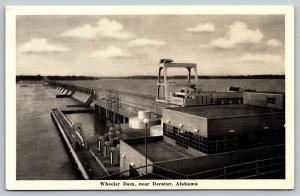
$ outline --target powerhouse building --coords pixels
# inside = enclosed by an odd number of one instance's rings
[[[243,104],[205,105],[198,105],[182,107],[176,107],[164,108],[162,114],[161,124],[163,128],[163,137],[147,138],[148,148],[148,154],[145,158],[145,140],[143,138],[126,140],[121,142],[121,150],[120,173],[128,170],[141,176],[145,174],[145,159],[147,156],[148,168],[148,173],[153,173],[161,177],[176,178],[210,178],[203,174],[210,170],[217,170],[222,173],[213,178],[225,178],[231,172],[239,175],[231,178],[247,178],[250,176],[258,177],[258,175],[264,176],[268,173],[267,178],[284,178],[285,142],[285,126],[284,95],[275,93],[268,93],[248,92],[243,94]],[[229,164],[231,169],[235,168],[234,172],[227,170]],[[195,175],[201,171],[201,175]],[[250,174],[246,172],[251,170]],[[219,163],[215,162],[220,159]],[[268,167],[268,171],[264,170]],[[129,171],[127,175],[131,175]],[[181,173],[178,177],[178,172]]]
[[[178,145],[190,150],[195,153],[198,151],[208,154],[216,153],[239,150],[243,149],[282,143],[285,137],[284,124],[285,121],[284,112],[275,108],[262,107],[242,104],[238,104],[234,105],[216,105],[173,108],[164,109],[163,114],[163,128],[164,140],[175,145]]]
[[[251,105],[253,105],[265,107],[270,107],[274,108],[283,109],[285,108],[285,96],[283,93],[265,92],[244,92],[243,95],[244,104]]]

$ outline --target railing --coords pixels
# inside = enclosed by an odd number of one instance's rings
[[[123,175],[130,172],[133,170],[129,169],[131,170],[128,170],[117,173],[105,176],[98,179],[99,180],[114,179],[114,180],[119,179],[133,179],[141,176],[137,176],[131,177],[133,176]],[[153,165],[147,165],[142,166],[133,168],[135,170],[143,169],[144,168],[148,167],[152,167]]]
[[[261,178],[266,178],[274,176],[279,176],[284,179],[285,163],[285,157],[283,156],[281,157],[276,157],[272,158],[253,161],[232,165],[230,165],[214,169],[204,171],[196,173],[186,175],[157,165],[147,165],[153,167],[153,175],[158,176],[165,179],[238,179]],[[122,172],[110,175],[100,178],[101,179],[133,179],[140,179],[144,176],[139,176],[131,177],[125,174],[130,172],[132,170],[127,170]],[[146,167],[145,165],[140,167],[134,168],[136,170],[142,169]]]
[[[188,179],[188,176],[180,173],[178,172],[173,171],[169,169],[165,168],[155,165],[153,167],[153,172],[156,174],[158,174],[165,177],[165,178],[172,179]]]
[[[83,92],[89,93],[93,93],[94,91],[94,89],[85,87],[77,86],[69,84],[62,83],[60,82],[53,81],[49,81],[47,82],[51,85],[58,86],[71,90],[77,90]]]
[[[60,86],[68,89],[84,91],[88,92],[95,91],[97,95],[101,91],[105,91],[103,92],[109,93],[110,89],[100,88],[90,88],[78,86],[73,85],[69,84],[67,84],[60,82],[53,81],[49,81],[49,83],[56,86]],[[123,95],[137,97],[145,98],[155,100],[155,96],[153,95],[148,94],[140,93],[129,91],[119,90],[115,90],[117,91],[119,95]],[[98,95],[95,96],[98,97]]]
[[[187,178],[192,179],[233,179],[254,178],[252,177],[262,178],[273,173],[274,174],[279,174],[283,176],[284,176],[285,164],[285,158],[283,155],[282,157],[278,157],[247,162],[239,164],[227,166],[220,168],[205,171],[188,175],[187,174]]]

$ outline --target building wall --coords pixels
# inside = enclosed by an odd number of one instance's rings
[[[87,101],[91,95],[89,94],[83,93],[85,92],[75,91],[73,95],[72,96],[73,98],[83,103],[87,102]]]
[[[170,144],[175,146],[176,145],[176,141],[175,140],[170,138],[166,136],[163,136],[163,141]]]
[[[195,156],[196,157],[207,156],[207,154],[205,153],[190,147],[188,147],[187,151],[191,154]]]
[[[244,134],[252,132],[259,132],[266,129],[279,131],[277,130],[283,130],[284,132],[285,117],[283,113],[279,113],[281,114],[274,114],[258,115],[241,117],[227,118],[212,119],[208,119],[208,137],[214,137],[223,136],[227,134],[231,131],[231,133],[233,129],[235,134]]]
[[[186,159],[168,161],[156,163],[160,168],[165,168],[180,174],[184,175],[189,176],[190,179],[207,179],[211,177],[219,176],[220,174],[224,174],[224,176],[220,176],[218,179],[225,177],[227,172],[227,174],[248,169],[248,172],[243,172],[239,173],[240,177],[249,177],[249,172],[254,173],[255,175],[257,171],[262,173],[266,171],[265,169],[256,170],[256,164],[243,164],[260,160],[262,161],[268,159],[273,158],[277,161],[282,159],[282,162],[274,162],[266,161],[267,164],[264,165],[263,162],[258,163],[263,166],[268,167],[268,171],[278,171],[278,167],[271,166],[272,164],[276,165],[276,164],[280,163],[280,169],[284,169],[284,164],[281,163],[284,162],[285,150],[284,145],[277,145],[268,147],[251,149],[228,153],[223,153],[212,155]],[[157,171],[155,166],[154,173],[161,174]],[[227,167],[230,166],[235,166],[236,167]],[[240,164],[239,166],[236,165]]]
[[[187,130],[185,131],[193,132],[196,134],[200,135],[204,137],[207,137],[207,119],[205,118],[198,117],[196,116],[183,113],[172,110],[164,109],[163,112],[163,119],[162,117],[163,123],[168,123],[173,126],[175,127],[179,127],[179,123],[183,125],[182,129]],[[200,130],[196,133],[195,132],[195,128],[196,129]]]
[[[182,129],[204,137],[214,137],[227,135],[229,131],[234,130],[236,134],[244,134],[252,132],[258,132],[265,129],[274,130],[284,130],[285,118],[284,113],[270,114],[264,114],[249,116],[231,117],[227,117],[215,119],[208,119],[195,116],[179,112],[172,110],[165,109],[163,112],[163,123],[167,123],[172,126],[179,128],[179,124],[183,125]],[[199,131],[197,134],[194,129],[198,129]]]
[[[285,140],[285,134],[284,129],[278,130],[274,130],[266,129],[262,131],[255,131],[248,133],[238,134],[232,133],[223,135],[219,135],[216,137],[210,137],[208,138],[197,135],[191,132],[187,132],[183,130],[179,133],[179,129],[172,126],[164,123],[164,128],[163,126],[164,134],[163,140],[173,145],[178,145],[184,148],[192,154],[196,156],[202,156],[206,154],[211,154],[227,152],[240,150],[270,145],[283,144]],[[198,151],[202,153],[198,154],[194,154],[191,150],[195,148],[195,152]]]
[[[284,99],[284,95],[282,94],[261,93],[256,92],[244,92],[243,95],[243,102],[244,104],[260,106],[276,108],[280,109],[284,109],[284,104],[285,106]],[[268,104],[268,98],[274,99],[275,103],[273,104],[269,102]]]
[[[163,114],[162,113],[162,109],[167,106],[159,103],[155,101],[155,97],[150,95],[145,95],[137,93],[129,92],[123,93],[125,92],[118,91],[118,95],[120,99],[119,112],[122,116],[126,116],[127,118],[137,116],[138,111],[145,110],[151,111],[159,115]],[[97,95],[97,98],[94,103],[104,108],[106,108],[107,103],[106,97],[107,99],[108,91],[106,90],[101,90],[101,89],[96,91]],[[135,95],[130,95],[133,94]]]
[[[193,99],[186,99],[186,105],[208,105],[212,104],[212,92],[206,92],[208,93],[202,92],[201,93],[193,95]]]
[[[134,164],[133,168],[139,168],[137,167],[145,166],[145,159],[144,155],[143,155],[137,151],[125,142],[121,140],[120,143],[120,172],[128,171],[130,165]],[[143,171],[145,174],[145,168],[140,168],[142,169],[137,169],[139,175],[143,175]],[[147,171],[148,173],[152,173],[153,168],[152,166],[148,166]],[[153,163],[151,160],[147,159],[147,163],[148,165],[152,165]],[[124,173],[125,177],[129,175],[129,171],[128,173]]]
[[[213,94],[213,98],[242,98],[243,96],[242,92],[214,92]]]

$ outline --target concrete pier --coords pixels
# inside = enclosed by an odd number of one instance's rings
[[[78,168],[79,173],[81,174],[82,178],[86,180],[91,179],[98,179],[109,174],[109,172],[99,160],[93,151],[93,149],[88,146],[86,147],[88,148],[76,148],[76,144],[74,147],[74,136],[72,132],[73,130],[73,126],[72,122],[69,121],[59,109],[52,109],[51,111],[51,115],[54,121],[57,126],[62,137],[67,146],[71,156],[72,156],[74,162]]]

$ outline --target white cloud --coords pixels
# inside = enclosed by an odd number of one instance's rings
[[[200,24],[194,27],[189,27],[185,29],[186,31],[191,32],[203,32],[208,33],[213,32],[215,31],[215,27],[213,23],[203,23],[205,24]]]
[[[102,18],[98,21],[96,26],[91,26],[90,24],[86,24],[76,28],[68,30],[61,34],[63,36],[72,37],[76,37],[84,39],[91,39],[97,36],[107,37],[117,39],[128,39],[132,36],[129,33],[124,31],[124,29],[123,24],[122,24],[115,20],[110,20],[106,18]]]
[[[241,56],[241,60],[245,62],[260,63],[272,63],[276,62],[274,63],[282,62],[283,60],[283,58],[282,57],[278,55],[266,54],[250,54],[248,53]]]
[[[60,52],[69,51],[70,49],[66,47],[61,46],[59,45],[49,44],[47,39],[41,38],[33,38],[35,39],[31,39],[28,43],[27,41],[24,45],[20,46],[20,51],[24,53],[35,53],[52,52]]]
[[[120,49],[114,46],[111,46],[103,50],[94,51],[90,56],[94,58],[117,58],[126,57],[130,56],[130,55],[124,52]]]
[[[152,39],[148,39],[140,38],[141,39],[137,39],[130,41],[128,45],[131,47],[136,46],[159,46],[166,45],[166,43],[164,41]]]
[[[278,47],[282,45],[282,42],[279,40],[275,39],[271,39],[267,41],[267,45],[273,47]]]
[[[263,35],[259,29],[252,30],[247,27],[249,26],[245,23],[240,21],[236,21],[231,25],[230,26],[225,38],[220,37],[216,39],[213,39],[208,45],[204,45],[201,47],[208,48],[216,48],[225,49],[234,48],[236,45],[246,43],[258,43],[262,40],[263,36]]]
[[[74,29],[69,30],[63,33],[62,36],[73,37],[77,37],[85,39],[89,39],[95,37],[97,33],[97,29],[88,24],[85,24],[85,25],[78,27]]]

